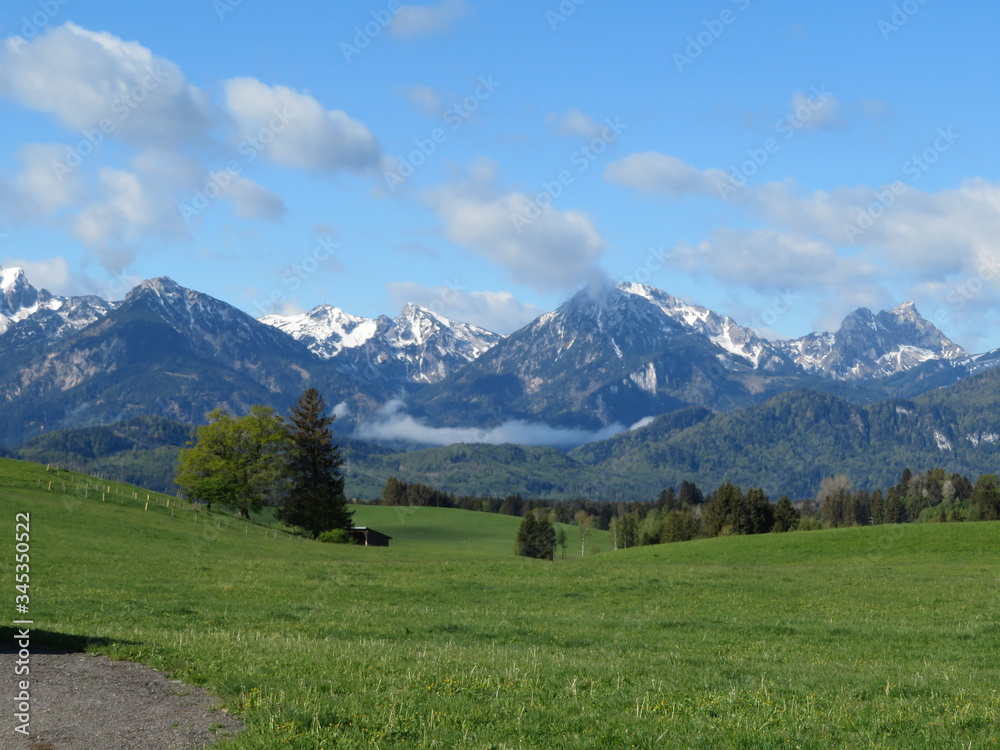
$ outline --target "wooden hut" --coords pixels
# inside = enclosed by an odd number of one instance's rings
[[[389,541],[392,537],[367,527],[353,527],[351,530],[357,544],[365,546],[372,546],[389,547]]]

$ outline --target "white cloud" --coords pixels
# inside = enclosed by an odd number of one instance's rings
[[[747,230],[721,229],[713,232],[710,237],[694,245],[682,243],[673,248],[666,260],[671,266],[697,276],[709,276],[732,288],[742,286],[761,292],[793,290],[826,311],[825,325],[835,318],[837,324],[846,310],[883,305],[893,300],[885,285],[890,274],[865,258],[844,256],[830,245],[818,240],[774,230]]]
[[[647,193],[658,193],[678,197],[690,194],[695,195],[702,194],[719,195],[719,183],[729,184],[729,178],[723,171],[715,169],[701,170],[689,165],[677,157],[657,152],[645,152],[633,154],[609,165],[603,175],[608,181]]]
[[[406,92],[407,99],[416,106],[421,115],[428,117],[440,117],[445,113],[445,108],[442,100],[438,93],[434,91],[431,87],[424,85],[415,85]]]
[[[35,218],[44,217],[64,207],[75,204],[81,197],[82,188],[78,172],[64,173],[61,179],[52,165],[64,157],[66,147],[56,144],[31,143],[22,147],[16,155],[22,166],[11,188],[13,207],[23,218]]]
[[[468,182],[425,191],[425,199],[443,220],[448,237],[454,242],[505,268],[511,279],[539,291],[574,288],[591,281],[598,272],[595,265],[607,245],[588,215],[574,210],[559,211],[550,206],[543,207],[530,196],[518,192],[502,193],[495,187],[489,167],[481,164]]]
[[[472,12],[472,6],[465,0],[445,0],[437,4],[428,6],[404,5],[400,7],[390,24],[390,31],[393,37],[402,38],[432,35],[449,32],[458,20]]]
[[[546,311],[535,305],[523,302],[507,291],[463,291],[446,286],[428,287],[407,281],[403,282],[390,282],[386,287],[395,305],[401,306],[409,302],[425,307],[452,319],[473,324],[493,332],[505,334],[510,333],[524,326]]]
[[[70,22],[47,30],[30,42],[9,38],[0,48],[0,94],[30,109],[55,115],[64,126],[75,132],[93,130],[105,121],[105,138],[110,130],[121,141],[142,146],[173,147],[185,141],[205,141],[217,117],[217,111],[199,89],[188,84],[177,66],[135,42],[127,42],[109,33],[88,31]]]
[[[834,95],[824,90],[819,94],[800,91],[794,93],[790,106],[790,111],[787,120],[793,127],[806,131],[825,130],[837,130],[845,128],[845,122],[840,113],[842,109],[840,103]]]
[[[242,139],[241,149],[252,149],[280,166],[327,171],[348,170],[361,172],[375,168],[380,160],[381,146],[365,125],[340,110],[327,110],[316,98],[281,85],[269,86],[252,77],[228,79],[224,85],[227,108],[235,119]]]
[[[227,190],[227,195],[233,200],[236,214],[242,218],[249,220],[266,220],[274,222],[280,221],[287,212],[287,208],[280,197],[250,179],[237,175]]]
[[[546,117],[546,122],[558,136],[583,136],[587,138],[593,138],[601,136],[606,126],[576,108],[570,108],[564,114],[549,113]]]
[[[618,423],[613,424],[599,430],[588,430],[576,428],[556,428],[545,424],[528,422],[521,420],[511,420],[489,428],[469,427],[433,427],[404,413],[405,404],[399,400],[393,400],[384,405],[373,417],[360,424],[355,431],[355,436],[364,440],[400,440],[439,446],[461,443],[478,443],[497,444],[512,443],[529,446],[545,446],[565,449],[586,443],[609,438],[626,430],[649,424],[649,417],[628,428]]]

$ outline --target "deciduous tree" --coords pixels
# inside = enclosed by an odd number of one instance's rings
[[[209,423],[197,428],[195,446],[181,450],[175,482],[189,499],[219,503],[239,510],[242,515],[248,517],[250,512],[259,512],[264,505],[279,501],[286,487],[286,450],[290,441],[283,420],[268,407],[254,405],[249,415],[236,419],[222,408],[208,413]]]

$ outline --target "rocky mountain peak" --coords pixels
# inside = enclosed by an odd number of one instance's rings
[[[825,374],[836,379],[851,380],[887,376],[910,369],[926,361],[934,359],[959,359],[967,356],[963,349],[949,339],[930,322],[923,318],[912,301],[907,301],[889,310],[875,314],[869,308],[860,308],[846,316],[839,330],[833,334],[814,334],[782,344],[807,371]]]
[[[15,315],[21,310],[35,306],[39,300],[39,293],[28,281],[23,269],[16,267],[0,267],[0,315],[9,316]]]

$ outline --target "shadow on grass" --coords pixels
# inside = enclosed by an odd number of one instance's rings
[[[30,653],[59,653],[86,652],[90,647],[99,646],[106,646],[116,642],[121,643],[127,642],[101,637],[82,636],[43,630],[32,629],[28,625],[30,633]],[[0,626],[0,654],[12,654],[17,653],[20,647],[16,640],[20,630],[14,627]]]

